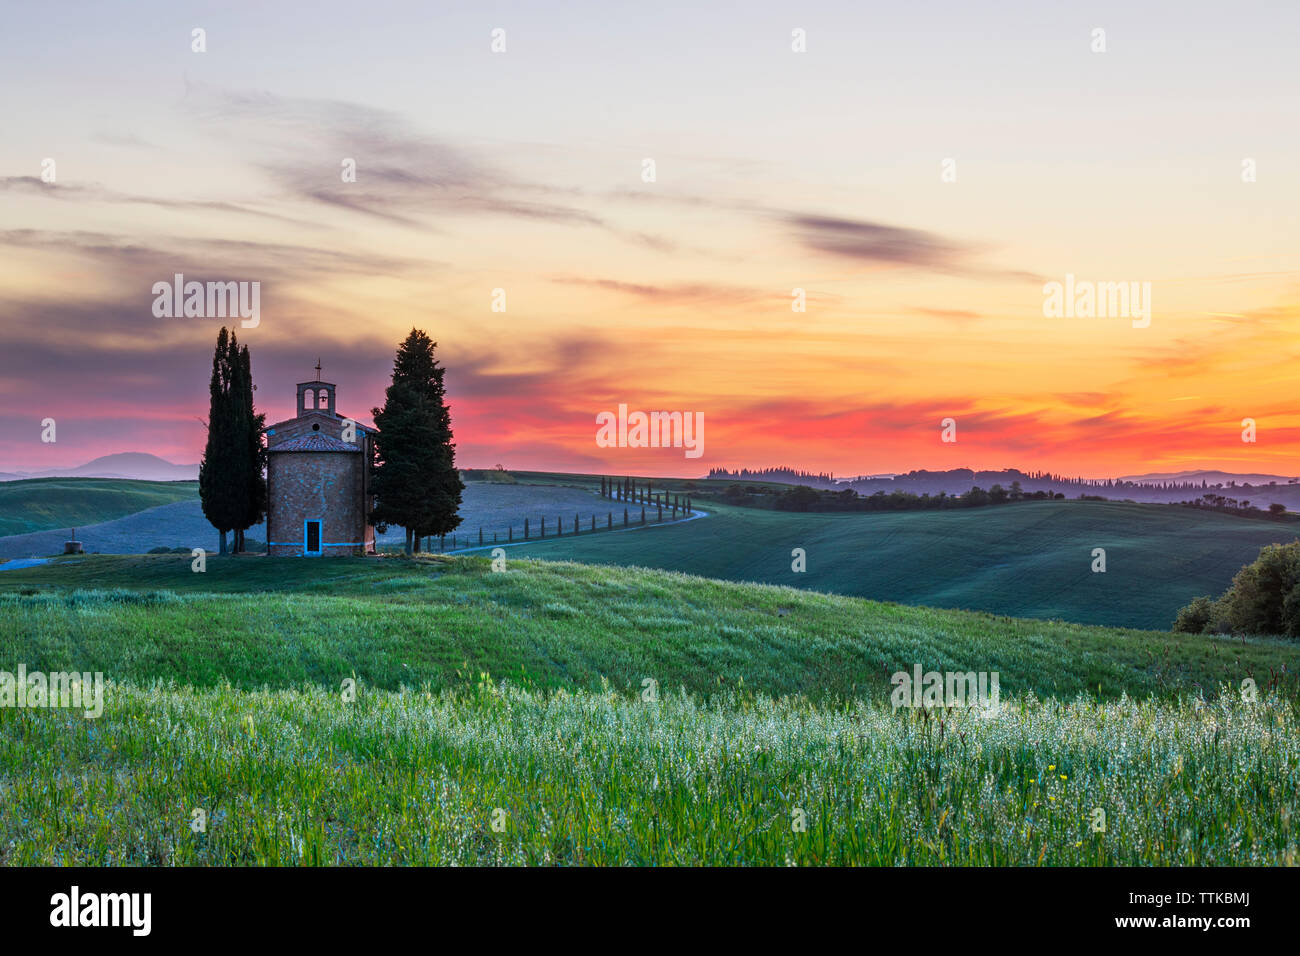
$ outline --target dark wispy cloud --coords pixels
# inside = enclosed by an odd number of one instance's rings
[[[883,225],[874,222],[805,214],[790,214],[786,220],[802,243],[810,249],[857,260],[897,265],[906,265],[942,271],[956,271],[970,252],[970,248],[920,230]]]
[[[629,282],[605,278],[557,277],[553,281],[562,284],[575,285],[635,297],[646,301],[667,304],[679,304],[742,305],[764,300],[773,300],[777,298],[771,289],[759,289],[708,283],[687,283],[653,284]]]
[[[958,276],[1009,279],[1019,281],[1041,282],[1043,278],[1030,272],[989,267],[976,258],[989,250],[983,245],[951,239],[923,230],[887,225],[876,222],[805,213],[788,213],[782,217],[793,235],[805,248],[841,259],[888,267],[906,267]]]
[[[102,232],[12,229],[0,231],[0,246],[47,250],[52,254],[75,256],[102,266],[102,275],[116,284],[144,285],[146,290],[156,281],[167,279],[176,272],[183,272],[200,282],[209,279],[279,281],[287,283],[305,283],[339,274],[378,276],[398,276],[440,268],[439,262],[297,244],[171,236],[162,236],[136,240]]]
[[[398,113],[354,103],[192,87],[185,107],[217,123],[226,136],[232,124],[247,128],[258,147],[255,165],[291,197],[325,208],[360,214],[415,228],[435,229],[441,216],[493,215],[618,231],[599,215],[564,200],[575,195],[572,190],[555,189],[508,173],[469,149],[414,132]],[[355,182],[345,182],[341,176],[343,159],[355,161]],[[629,238],[643,243],[654,238],[631,234]],[[321,157],[321,162],[303,162],[302,156]]]
[[[1019,279],[1040,280],[1038,276],[1027,272],[997,270],[980,264],[975,258],[988,250],[980,244],[949,238],[925,230],[885,224],[870,220],[832,216],[810,211],[773,209],[758,201],[654,190],[619,189],[604,193],[605,198],[618,202],[663,204],[696,209],[706,209],[761,221],[779,223],[789,237],[805,249],[839,259],[883,266],[912,268],[966,276],[988,275]],[[960,318],[957,313],[939,317]]]
[[[0,190],[13,193],[33,195],[66,202],[99,202],[150,206],[169,210],[215,212],[251,216],[304,226],[313,225],[303,220],[236,203],[216,200],[184,200],[146,196],[115,191],[96,184],[67,185],[47,182],[32,176],[0,177]]]
[[[963,310],[917,307],[912,310],[916,313],[961,324],[985,318],[981,313],[968,310]]]
[[[133,133],[117,133],[101,130],[94,133],[91,138],[96,143],[124,148],[148,150],[161,150],[162,147],[144,140]]]
[[[1095,408],[1102,405],[1115,403],[1118,399],[1117,395],[1113,392],[1104,392],[1086,391],[1084,392],[1073,392],[1055,393],[1052,397],[1057,401],[1069,406]]]
[[[179,211],[216,212],[265,218],[317,229],[324,217],[311,217],[311,212],[343,212],[422,231],[437,232],[449,217],[500,217],[604,230],[632,244],[668,253],[676,248],[674,240],[635,229],[624,228],[574,201],[585,198],[581,190],[553,186],[509,173],[474,150],[415,132],[401,115],[383,109],[340,101],[285,97],[189,85],[183,105],[185,115],[218,130],[227,141],[237,131],[248,163],[268,179],[275,192],[269,204],[287,203],[314,221],[269,210],[267,197],[251,196],[237,200],[176,199],[125,193],[96,184],[58,185],[30,176],[0,177],[0,189],[72,202],[97,202],[143,205]],[[134,136],[95,135],[97,141],[136,148],[156,148]],[[345,182],[341,175],[343,159],[355,161],[355,182]]]
[[[166,417],[173,408],[202,409],[202,388],[215,334],[221,325],[240,327],[239,318],[159,318],[153,315],[153,284],[183,273],[187,281],[255,281],[261,283],[260,324],[254,329],[237,329],[240,337],[255,344],[259,372],[272,381],[305,381],[307,367],[317,354],[348,357],[345,367],[353,375],[369,369],[379,376],[391,365],[393,345],[367,317],[351,311],[341,301],[320,298],[319,290],[337,276],[425,276],[436,263],[293,244],[173,237],[141,241],[91,231],[1,230],[0,247],[36,251],[80,281],[51,288],[49,294],[0,295],[0,324],[5,330],[4,348],[0,350],[0,395],[8,408],[51,410],[74,408],[78,418],[108,417],[128,411],[139,418]]]

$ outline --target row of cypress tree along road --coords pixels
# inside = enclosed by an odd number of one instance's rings
[[[419,550],[420,537],[447,535],[460,525],[459,508],[464,487],[455,463],[449,407],[445,403],[444,370],[433,356],[436,345],[424,332],[413,328],[404,342],[398,348],[384,406],[371,411],[377,429],[374,486],[377,502],[372,521],[381,534],[390,524],[405,528],[407,554]]]
[[[434,357],[436,345],[423,331],[413,329],[398,349],[384,407],[371,410],[377,433],[371,485],[377,500],[370,520],[382,534],[390,524],[406,529],[406,553],[418,552],[420,537],[447,535],[462,523],[458,513],[464,486],[455,463],[450,414],[445,401],[444,371]],[[199,490],[204,516],[220,533],[220,554],[227,554],[227,533],[234,531],[233,552],[243,552],[245,530],[263,520],[267,511],[266,449],[262,439],[266,415],[255,412],[249,350],[223,327],[219,333],[213,359],[207,441],[199,472]]]
[[[204,515],[220,533],[220,554],[227,554],[227,533],[234,531],[233,552],[238,553],[244,550],[244,530],[264,520],[267,504],[267,489],[264,475],[266,452],[262,439],[266,416],[254,410],[250,355],[247,346],[240,347],[234,333],[220,329],[213,359],[207,441],[199,471],[199,490]]]

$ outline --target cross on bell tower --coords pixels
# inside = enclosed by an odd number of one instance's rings
[[[335,403],[335,384],[324,382],[321,378],[322,365],[319,356],[313,370],[316,374],[314,381],[298,384],[297,389],[298,396],[297,401],[298,416],[301,417],[309,412],[320,411],[336,418]]]

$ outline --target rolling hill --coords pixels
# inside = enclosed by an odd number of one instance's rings
[[[1178,693],[1227,681],[1283,664],[1293,674],[1300,666],[1300,645],[1266,639],[1230,644],[1206,637],[1110,629],[958,611],[906,607],[786,588],[739,584],[665,572],[524,560],[512,553],[505,573],[491,573],[489,558],[432,556],[416,559],[209,557],[205,573],[193,573],[189,556],[84,556],[0,574],[0,659],[40,662],[50,669],[102,670],[128,680],[164,679],[206,685],[226,681],[244,688],[326,682],[353,672],[372,686],[395,689],[404,683],[450,686],[481,670],[539,687],[599,690],[603,679],[632,690],[648,672],[667,685],[703,694],[741,682],[753,691],[831,699],[887,690],[887,675],[920,660],[944,670],[985,666],[1003,672],[1003,687],[1048,696]]]
[[[123,479],[166,482],[175,481],[197,481],[199,464],[177,465],[151,454],[138,452],[126,452],[101,456],[81,465],[62,468],[46,469],[33,473],[17,472],[0,474],[0,481],[50,477],[77,477]]]
[[[113,520],[157,506],[188,500],[197,500],[198,486],[196,481],[170,482],[85,478],[35,478],[0,483],[0,535],[16,535],[52,529],[64,530]]]
[[[760,582],[911,604],[1116,626],[1166,628],[1179,608],[1199,594],[1218,594],[1264,544],[1296,539],[1300,520],[1248,518],[1202,510],[1118,502],[1044,501],[965,510],[826,514],[781,512],[696,501],[710,516],[688,523],[613,534],[569,534],[510,548],[511,555],[663,569],[727,580]],[[24,529],[36,524],[56,530],[0,537],[0,560],[60,553],[67,527],[77,526],[89,552],[139,553],[156,546],[216,549],[217,535],[201,514],[194,483],[156,483],[85,479],[41,479],[0,485],[0,528]],[[517,542],[527,515],[536,534],[543,515],[553,536],[555,519],[581,513],[585,529],[590,514],[623,516],[621,504],[592,495],[589,475],[515,475],[517,483],[470,481],[464,496],[462,537],[476,543],[479,526],[503,540],[512,524]],[[1106,549],[1107,572],[1092,573],[1093,548]],[[798,547],[806,552],[806,573],[793,573],[791,552]],[[392,546],[401,541],[401,529],[392,529],[382,541]],[[714,483],[690,483],[698,490]]]
[[[1029,502],[990,508],[855,514],[800,514],[708,504],[709,519],[648,530],[643,534],[578,536],[531,543],[515,550],[538,558],[666,569],[723,579],[788,585],[916,605],[975,609],[1022,617],[1057,618],[1084,623],[1151,628],[1168,628],[1177,610],[1198,594],[1219,594],[1242,566],[1255,558],[1262,545],[1293,540],[1300,534],[1300,521],[1252,519],[1173,506],[1076,501]],[[1107,572],[1092,573],[1093,548],[1106,549]],[[792,550],[806,551],[807,572],[792,572]]]
[[[42,557],[60,553],[69,527],[75,525],[86,552],[115,553],[144,553],[155,547],[219,549],[219,535],[203,515],[195,483],[164,484],[90,479],[45,479],[0,486],[0,528],[23,528],[0,537],[0,559]],[[579,484],[549,485],[500,483],[478,481],[467,484],[462,503],[463,529],[457,532],[462,544],[482,527],[488,541],[495,532],[504,540],[512,518],[518,531],[522,515],[530,515],[536,528],[539,516],[546,515],[553,531],[555,520],[561,516],[571,522],[575,512],[587,516],[604,506],[601,499]],[[396,527],[378,536],[380,547],[402,545],[405,532]],[[265,523],[248,528],[249,541],[264,541]],[[29,523],[54,529],[47,532],[23,527]]]
[[[1293,820],[1300,773],[1295,681],[1300,645],[1265,639],[1235,640],[1100,628],[890,605],[785,588],[712,581],[664,572],[511,559],[494,573],[487,558],[323,559],[216,558],[195,574],[187,557],[85,556],[0,574],[0,659],[26,661],[29,670],[102,671],[109,681],[94,720],[62,709],[0,709],[0,865],[672,864],[1061,865],[1277,864],[1297,861]],[[1003,702],[997,710],[893,708],[889,674],[912,668],[1000,671]],[[1243,701],[1236,689],[1245,676],[1258,679],[1260,700]],[[1097,807],[1107,811],[1107,830],[1088,828]],[[208,818],[202,834],[189,826],[196,807]]]

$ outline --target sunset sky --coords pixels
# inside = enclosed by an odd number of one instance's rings
[[[1201,468],[1300,475],[1300,71],[1295,64],[1300,5],[1246,3],[911,3],[269,3],[14,5],[0,30],[0,472],[72,466],[109,452],[143,451],[188,464],[202,454],[211,353],[221,318],[155,318],[152,285],[173,278],[261,282],[261,325],[237,333],[251,347],[259,406],[272,422],[293,415],[294,383],[311,379],[318,356],[344,413],[365,419],[382,398],[396,345],[414,325],[439,342],[461,465],[665,475],[782,464],[845,475],[957,467],[1042,469],[1095,477]],[[703,413],[705,454],[597,447],[595,416],[618,407]],[[1076,280],[1151,282],[1152,318],[1146,329],[1123,317],[1045,318],[1043,284]],[[958,443],[940,442],[940,420],[957,419]],[[57,420],[57,443],[41,443],[42,419]],[[1241,442],[1245,417],[1256,419],[1258,443]],[[793,289],[807,290],[807,312],[791,312]],[[206,30],[206,53],[191,52],[192,29]],[[806,30],[807,52],[791,51],[793,29]],[[506,290],[506,312],[491,311],[493,289]],[[505,30],[506,52],[490,51],[495,28]],[[356,183],[340,178],[346,158],[356,160]],[[1096,27],[1105,30],[1106,53],[1091,51]],[[944,160],[955,160],[956,182],[941,180]]]

